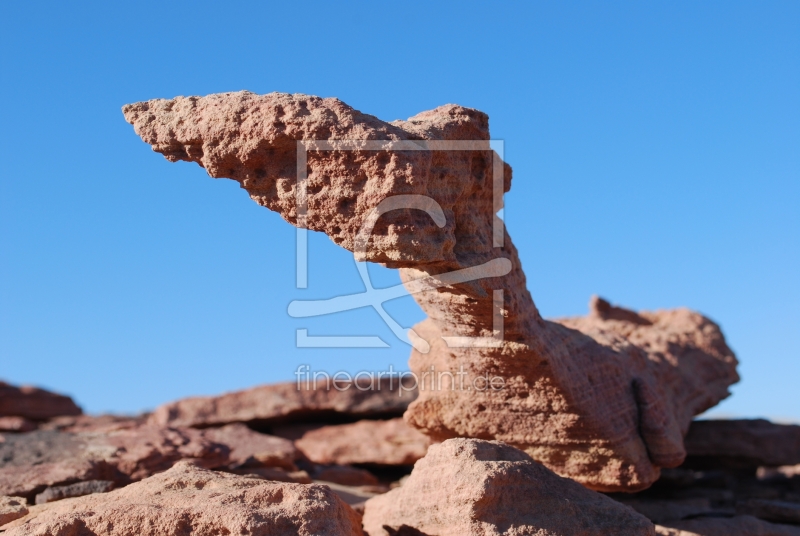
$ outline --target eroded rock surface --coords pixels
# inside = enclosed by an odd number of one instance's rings
[[[549,322],[540,317],[528,291],[516,250],[495,214],[502,208],[502,194],[511,188],[511,168],[490,151],[488,117],[481,112],[451,104],[390,124],[357,111],[337,99],[275,93],[264,95],[242,92],[142,102],[125,106],[122,111],[139,136],[169,160],[200,163],[213,178],[233,178],[261,205],[277,212],[290,223],[327,233],[336,243],[356,253],[356,258],[399,268],[402,280],[429,316],[408,336],[415,345],[409,365],[418,375],[433,369],[440,379],[434,389],[421,387],[419,398],[409,406],[405,420],[437,440],[458,437],[492,437],[520,447],[553,470],[601,491],[647,488],[659,475],[659,468],[679,465],[686,454],[682,442],[692,416],[707,409],[729,394],[726,387],[737,380],[736,360],[715,323],[687,310],[635,314],[597,300],[588,318]],[[220,410],[216,402],[207,400],[159,409],[159,421],[196,426],[282,416],[270,403],[262,410],[257,397],[232,399],[230,409]],[[307,148],[306,177],[298,188],[297,140],[328,140],[330,150]],[[465,150],[430,150],[429,141],[476,141]],[[501,389],[478,387],[481,378],[500,378]],[[379,140],[376,147],[352,143]],[[502,317],[503,338],[497,337]]]
[[[399,389],[396,379],[391,386],[387,381],[364,385],[345,383],[337,384],[339,388],[325,382],[312,383],[304,381],[286,383],[267,385],[211,397],[190,397],[160,406],[151,417],[151,421],[160,426],[201,427],[218,426],[231,423],[251,423],[263,426],[306,420],[322,420],[333,417],[343,418],[352,420],[366,417],[401,416],[417,393],[410,389]]]
[[[499,442],[470,439],[450,439],[441,444],[431,446],[426,457],[417,462],[411,475],[401,487],[367,501],[363,518],[364,530],[372,536],[391,536],[405,526],[417,531],[406,533],[442,536],[486,536],[510,534],[534,534],[544,536],[579,536],[621,534],[628,536],[655,535],[652,523],[631,509],[568,479],[561,478],[519,450]]]
[[[24,516],[28,513],[28,509],[26,505],[26,500],[21,497],[0,496],[0,527],[8,523]]]
[[[50,392],[39,388],[28,386],[17,387],[4,382],[0,381],[0,417],[8,416],[19,417],[36,421],[44,420],[63,415],[81,415],[81,410],[70,397]]]
[[[32,507],[30,514],[8,525],[6,536],[73,534],[102,534],[106,536],[181,536],[187,534],[248,534],[254,536],[353,536],[362,534],[358,515],[325,486],[281,483],[205,470],[183,462],[167,471],[110,493],[92,495]]]
[[[326,426],[307,432],[296,443],[297,447],[312,461],[322,464],[336,464],[411,465],[424,456],[430,444],[429,438],[405,423],[403,419],[398,418],[384,421],[363,420],[356,423]]]
[[[217,428],[205,429],[203,435],[212,441],[228,446],[231,450],[228,456],[230,468],[255,467],[276,467],[291,471],[298,470],[294,462],[303,456],[295,446],[293,442],[282,438],[252,431],[243,424],[237,423]]]

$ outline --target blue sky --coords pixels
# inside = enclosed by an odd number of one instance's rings
[[[798,2],[552,2],[505,3],[367,2],[333,3],[190,2],[0,3],[0,157],[0,377],[15,383],[32,383],[71,394],[89,411],[135,412],[186,395],[215,393],[290,378],[299,364],[332,371],[405,367],[410,348],[392,336],[375,312],[367,309],[312,319],[293,319],[286,313],[289,301],[363,291],[351,255],[320,234],[310,237],[309,289],[294,288],[294,230],[276,215],[258,206],[232,181],[212,180],[195,164],[170,164],[138,139],[121,115],[121,105],[141,100],[239,90],[296,92],[338,97],[357,109],[391,121],[450,102],[488,112],[493,137],[505,141],[506,160],[515,168],[513,189],[506,197],[506,223],[520,253],[535,302],[546,317],[585,314],[591,293],[637,310],[689,306],[718,321],[741,362],[742,381],[713,414],[800,420],[797,388],[800,370],[800,10]],[[392,345],[386,349],[297,349],[294,338],[298,327],[319,335],[379,335]],[[390,312],[406,327],[424,317],[409,297],[389,303]],[[396,285],[398,274],[371,266],[375,285]]]

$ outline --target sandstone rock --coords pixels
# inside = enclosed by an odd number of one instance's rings
[[[375,486],[379,485],[379,481],[373,474],[366,470],[350,466],[342,465],[331,465],[329,466],[318,466],[312,475],[315,480],[328,482],[348,486]]]
[[[0,444],[0,495],[17,495],[31,498],[48,487],[70,484],[87,480],[109,480],[122,484],[141,479],[169,468],[179,460],[188,459],[206,467],[220,467],[228,462],[228,448],[207,439],[202,431],[191,429],[175,429],[141,426],[137,428],[104,433],[68,433],[51,430],[9,435]]]
[[[785,466],[800,464],[800,426],[775,424],[763,419],[751,420],[701,420],[693,422],[686,437],[686,450],[691,457],[703,457],[719,463],[746,464],[754,467],[763,466]]]
[[[298,471],[294,461],[302,457],[302,455],[291,441],[281,438],[252,431],[242,423],[235,423],[224,427],[207,429],[202,432],[204,436],[214,442],[228,446],[230,450],[229,458],[231,467],[278,467],[290,471]]]
[[[89,415],[63,416],[54,418],[40,425],[38,429],[45,430],[55,430],[67,432],[111,432],[120,430],[136,428],[142,426],[148,419],[144,416],[127,416],[104,414],[106,415]]]
[[[105,493],[114,489],[114,482],[105,480],[91,480],[68,485],[49,487],[35,496],[35,504],[43,504],[73,497],[78,497],[95,493]]]
[[[23,417],[11,416],[0,417],[0,432],[26,432],[35,430],[37,427],[37,423]]]
[[[33,420],[44,420],[63,415],[77,415],[81,413],[81,409],[74,403],[70,397],[53,393],[45,390],[29,386],[16,387],[0,381],[0,417],[7,416],[20,417]]]
[[[249,476],[256,476],[263,479],[284,482],[290,482],[304,484],[308,484],[313,481],[308,473],[303,470],[290,471],[277,467],[243,467],[239,468],[231,469],[227,471],[235,474]]]
[[[596,489],[612,491],[646,488],[658,477],[660,467],[679,466],[685,455],[682,438],[692,418],[728,395],[727,387],[738,379],[735,358],[715,323],[685,309],[637,315],[596,300],[589,318],[548,322],[540,316],[528,292],[519,257],[496,212],[502,208],[502,193],[510,189],[512,171],[489,147],[488,116],[478,111],[450,104],[392,124],[362,113],[336,99],[274,93],[265,96],[244,92],[126,104],[122,112],[140,137],[168,159],[198,162],[214,178],[233,178],[261,205],[278,212],[290,223],[328,234],[334,242],[356,253],[356,258],[400,269],[401,279],[429,317],[408,334],[415,346],[409,365],[419,376],[432,371],[433,388],[420,386],[420,395],[404,415],[407,421],[438,441],[457,436],[495,438],[520,447],[552,469]],[[192,424],[256,420],[286,414],[275,410],[263,411],[253,399],[222,412],[209,400],[160,409],[160,422]],[[298,185],[298,140],[327,140],[326,151],[306,144],[306,178]],[[462,150],[434,150],[433,142],[471,140]]]
[[[800,504],[791,502],[783,501],[756,499],[752,499],[737,503],[736,508],[737,513],[744,515],[750,515],[762,519],[779,523],[800,524]]]
[[[363,514],[366,501],[387,491],[385,488],[368,486],[350,486],[329,482],[318,482],[318,484],[327,486],[343,501],[353,508],[361,515]]]
[[[761,479],[784,478],[800,477],[800,464],[795,465],[790,465],[774,467],[759,467],[757,471],[757,476]]]
[[[391,535],[404,525],[423,534],[441,536],[485,536],[505,534],[523,534],[576,536],[622,534],[629,536],[654,534],[653,525],[645,518],[631,509],[568,479],[561,478],[533,460],[524,452],[499,442],[470,439],[453,439],[430,447],[426,457],[417,462],[409,479],[400,487],[367,501],[363,521],[365,530],[371,536]]]
[[[280,483],[204,470],[183,462],[164,472],[116,491],[46,504],[8,526],[6,536],[37,535],[95,534],[107,536],[180,536],[191,533],[200,535],[223,534],[248,534],[252,536],[317,536],[362,535],[358,515],[325,486]]]
[[[25,499],[21,497],[0,496],[0,527],[14,520],[22,517],[28,514],[28,510]]]
[[[632,508],[649,519],[654,523],[661,524],[673,521],[679,521],[688,517],[712,512],[710,501],[704,498],[694,498],[692,499],[662,500],[633,499],[621,500],[622,503]]]
[[[770,523],[750,516],[737,516],[728,518],[711,517],[688,520],[672,523],[667,526],[656,526],[656,533],[660,536],[800,536],[800,527]]]
[[[416,393],[397,389],[396,379],[391,390],[387,381],[381,382],[377,389],[370,389],[366,386],[341,383],[338,390],[321,381],[317,384],[301,381],[299,390],[297,382],[267,385],[213,397],[196,397],[183,399],[161,406],[153,413],[151,420],[161,426],[196,427],[217,426],[235,422],[251,423],[264,426],[289,422],[293,420],[326,419],[333,415],[342,418],[380,417],[401,415],[411,401],[416,397]]]
[[[408,426],[401,418],[384,421],[363,420],[356,423],[322,427],[308,432],[300,439],[296,441],[296,446],[312,461],[323,464],[340,464],[411,465],[424,456],[431,441],[418,431]]]

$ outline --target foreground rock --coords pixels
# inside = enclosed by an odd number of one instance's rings
[[[169,160],[198,162],[213,178],[229,177],[239,182],[256,202],[281,214],[290,223],[328,234],[334,242],[356,253],[356,257],[400,269],[401,278],[429,317],[408,335],[415,348],[409,364],[418,375],[433,370],[436,388],[420,388],[420,397],[407,408],[406,421],[437,440],[458,437],[494,437],[524,449],[552,469],[598,490],[644,489],[658,477],[660,467],[678,466],[684,458],[683,437],[692,418],[728,395],[727,387],[738,379],[735,358],[715,323],[687,309],[638,315],[598,301],[589,318],[558,323],[543,320],[530,297],[517,252],[496,213],[502,208],[502,193],[511,189],[511,170],[489,147],[488,117],[479,111],[450,104],[392,124],[362,113],[335,99],[273,93],[265,96],[244,92],[167,100],[161,99],[124,106],[123,113],[140,137]],[[286,413],[254,396],[227,399],[222,410],[215,401],[200,400],[158,410],[160,422],[197,426],[283,417]],[[330,146],[321,151],[307,144],[306,179],[297,184],[297,140],[326,140]],[[294,401],[307,395],[288,392],[289,412],[309,407]],[[434,141],[472,142],[430,150]]]
[[[299,389],[297,382],[267,385],[213,397],[196,397],[183,399],[161,406],[152,414],[151,421],[160,426],[195,427],[217,426],[238,422],[266,426],[300,420],[323,420],[335,418],[352,420],[367,417],[381,417],[402,415],[408,405],[417,395],[413,389],[399,389],[396,379],[392,385],[385,381],[376,384],[376,389],[349,383],[338,384],[339,389],[321,382],[316,384],[301,381]]]
[[[0,495],[17,495],[31,499],[46,488],[91,480],[107,480],[123,485],[165,470],[181,460],[189,460],[206,467],[218,467],[227,464],[229,449],[206,438],[202,431],[189,429],[181,430],[141,426],[108,433],[68,433],[51,430],[9,435],[0,444]]]
[[[446,536],[486,536],[506,534],[534,534],[544,536],[579,536],[621,534],[628,536],[654,535],[654,527],[648,520],[631,509],[570,480],[559,477],[517,449],[498,442],[469,439],[453,439],[430,447],[427,456],[417,463],[411,475],[401,487],[367,501],[363,520],[365,531],[372,536],[391,536],[406,527],[407,534]]]
[[[0,417],[13,416],[38,421],[45,420],[64,415],[81,415],[81,410],[70,397],[53,393],[39,388],[28,386],[16,387],[4,382],[0,381]]]
[[[800,426],[777,424],[761,419],[751,420],[702,420],[693,422],[686,438],[686,446],[689,456],[699,458],[698,463],[706,462],[706,465],[729,465],[746,467],[773,466],[791,466],[800,463]]]
[[[110,493],[66,500],[35,507],[29,515],[10,524],[5,536],[31,535],[101,534],[105,536],[182,536],[190,533],[202,535],[221,534],[247,534],[253,536],[349,536],[362,534],[358,515],[325,486],[280,483],[210,471],[195,467],[188,463],[180,463],[168,471]]]
[[[424,456],[430,444],[429,438],[407,425],[401,418],[382,421],[373,421],[365,420],[350,424],[326,426],[307,432],[296,443],[297,447],[312,461],[323,464],[411,465]]]
[[[25,499],[21,497],[0,496],[0,527],[8,523],[24,516],[28,514],[28,510]]]

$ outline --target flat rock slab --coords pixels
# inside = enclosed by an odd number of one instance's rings
[[[0,417],[7,416],[14,416],[34,420],[44,420],[63,415],[79,415],[82,411],[70,397],[50,392],[39,388],[28,386],[17,387],[4,382],[0,382]]]
[[[759,499],[751,499],[737,503],[736,508],[737,513],[745,515],[750,515],[762,519],[779,523],[800,524],[800,503],[784,501]]]
[[[214,442],[225,445],[230,448],[229,458],[231,467],[277,467],[290,471],[297,471],[295,461],[303,457],[301,453],[291,440],[252,431],[245,424],[235,423],[218,428],[203,429],[204,436]]]
[[[119,484],[126,484],[168,469],[178,461],[188,459],[206,467],[218,467],[228,463],[228,447],[209,440],[201,430],[160,428],[148,425],[105,433],[92,432],[70,433],[53,430],[41,430],[23,434],[8,434],[0,445],[0,495],[16,495],[30,498],[50,487],[90,480],[109,480]]]
[[[417,396],[415,390],[399,389],[396,378],[391,385],[388,381],[375,382],[375,389],[371,384],[364,386],[347,382],[337,384],[338,388],[324,382],[311,383],[305,381],[266,385],[213,397],[192,397],[165,404],[156,409],[151,418],[158,426],[198,427],[202,428],[240,422],[257,424],[263,426],[290,423],[295,421],[324,420],[334,418],[353,420],[370,417],[400,416]]]
[[[750,516],[736,516],[727,518],[709,517],[671,523],[667,526],[656,526],[656,533],[660,536],[800,536],[800,527],[770,523]]]
[[[416,464],[412,473],[402,486],[367,501],[363,520],[365,531],[372,536],[390,536],[397,534],[448,536],[488,536],[512,534],[546,536],[655,535],[653,524],[634,510],[568,479],[561,478],[517,449],[499,442],[470,439],[452,439],[429,448],[427,455]]]
[[[5,536],[52,536],[70,534],[96,534],[106,536],[167,536],[241,534],[255,536],[358,536],[363,534],[357,514],[326,486],[270,482],[255,478],[210,471],[182,462],[167,471],[110,493],[99,494],[32,507],[29,515],[9,524]]]
[[[800,464],[800,426],[778,424],[762,419],[743,420],[699,420],[693,422],[685,439],[685,444],[688,456],[710,458],[721,463],[728,461],[755,467],[764,466],[788,466]]]
[[[430,439],[419,431],[407,425],[401,417],[385,421],[365,420],[350,424],[326,426],[309,431],[296,441],[296,446],[312,461],[323,464],[411,465],[424,456],[430,444]]]

